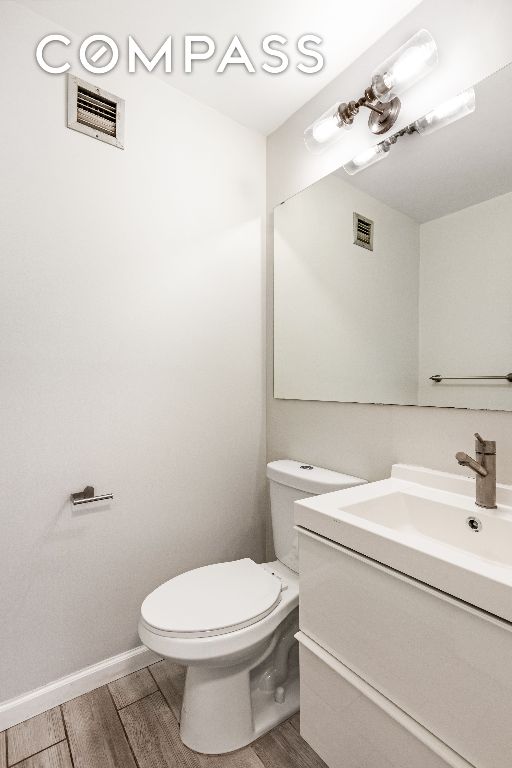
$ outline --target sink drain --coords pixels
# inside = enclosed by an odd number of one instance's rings
[[[466,522],[469,528],[474,532],[480,532],[482,528],[482,523],[478,518],[474,517],[471,516],[466,519]]]

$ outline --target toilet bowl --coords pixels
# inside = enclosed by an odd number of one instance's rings
[[[185,745],[200,753],[219,754],[241,748],[295,713],[299,707],[299,679],[297,644],[299,591],[297,537],[293,527],[293,502],[299,498],[361,484],[364,480],[289,460],[281,460],[268,465],[267,472],[270,482],[272,521],[277,561],[259,564],[248,558],[201,567],[172,578],[153,591],[142,603],[138,634],[145,645],[163,657],[187,667],[180,723],[180,736]]]

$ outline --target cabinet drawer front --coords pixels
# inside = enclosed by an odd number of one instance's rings
[[[512,691],[512,628],[509,624],[436,591],[392,570],[308,532],[300,532],[300,626],[302,631],[467,760],[480,768],[510,768],[512,761],[512,732],[510,726]]]
[[[469,764],[432,735],[307,637],[300,633],[301,714],[301,734],[330,768],[448,768],[472,768]]]

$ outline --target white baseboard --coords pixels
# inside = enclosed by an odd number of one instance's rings
[[[0,732],[12,726],[83,694],[158,661],[160,657],[143,646],[140,646],[80,670],[20,696],[0,703]]]

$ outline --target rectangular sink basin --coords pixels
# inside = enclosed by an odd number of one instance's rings
[[[405,465],[394,465],[389,479],[298,501],[295,506],[296,525],[333,541],[508,621],[512,621],[512,486],[497,485],[498,509],[488,510],[475,505],[475,479]]]
[[[377,498],[345,506],[345,512],[409,536],[427,537],[440,543],[449,545],[478,557],[512,567],[511,520],[497,516],[494,511],[469,509],[464,503],[460,507],[409,492],[397,491]]]

